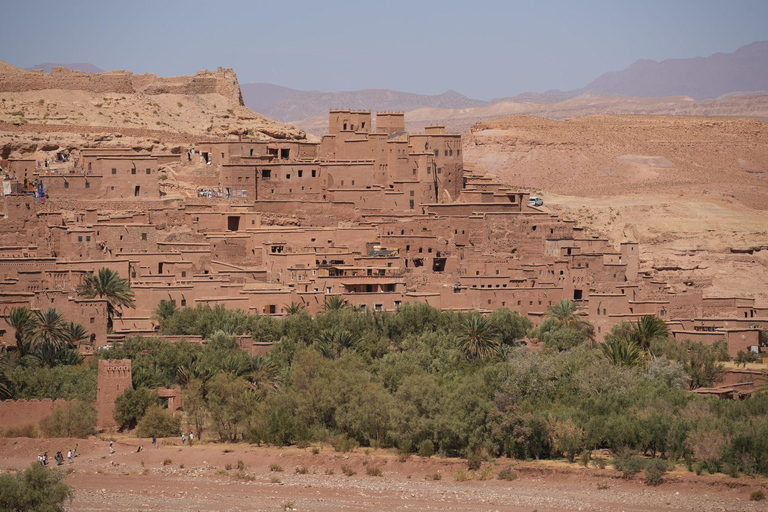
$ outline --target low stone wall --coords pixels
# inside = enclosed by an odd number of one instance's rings
[[[37,425],[40,421],[50,415],[57,407],[65,405],[72,401],[61,399],[32,399],[30,400],[6,400],[0,401],[0,427],[6,428],[15,427],[31,424]]]

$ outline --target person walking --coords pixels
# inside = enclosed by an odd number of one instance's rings
[[[78,444],[75,444],[73,451],[73,457],[77,457],[79,456],[77,451],[78,447]]]
[[[157,447],[157,439],[155,435],[153,435],[152,440],[152,445],[153,447]]]
[[[186,436],[183,432],[181,437],[182,443],[182,445],[185,445],[186,441]]]
[[[46,451],[43,456],[43,465],[46,466],[47,466],[47,459],[48,461],[47,451]]]
[[[67,451],[69,452],[68,453],[67,457],[70,464],[74,463],[73,462],[72,451],[71,449]]]
[[[109,451],[110,455],[114,454],[113,442],[111,440],[109,446]]]

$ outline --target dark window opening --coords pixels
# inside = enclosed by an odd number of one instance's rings
[[[134,196],[136,197],[140,196],[140,186],[135,186],[134,192]]]
[[[424,263],[422,258],[415,258],[414,257],[413,262],[414,267],[422,267]]]
[[[229,231],[237,231],[239,230],[240,218],[239,216],[228,216],[228,221],[227,225]]]
[[[581,300],[583,296],[583,291],[581,290],[576,289],[574,290],[573,299],[576,300]]]
[[[434,258],[433,263],[433,271],[436,272],[441,272],[445,271],[446,262],[447,258]]]

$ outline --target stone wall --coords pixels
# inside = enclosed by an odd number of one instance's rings
[[[29,400],[6,400],[0,401],[0,427],[6,428],[15,427],[31,424],[37,425],[43,419],[49,416],[57,407],[67,405],[70,401],[62,399],[33,399]]]

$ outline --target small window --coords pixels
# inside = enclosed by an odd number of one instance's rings
[[[147,239],[147,233],[142,233],[141,235],[141,239],[144,241],[148,240]]]
[[[303,172],[302,170],[298,170],[297,173],[299,178],[302,178],[303,176]]]
[[[181,273],[181,277],[183,278],[186,277],[186,271],[182,271]]]
[[[317,176],[317,172],[316,170],[312,170],[311,173],[311,175],[313,178]]]
[[[111,174],[115,175],[117,174],[117,170],[116,168],[112,168],[111,170]]]
[[[83,242],[83,238],[82,236],[78,236],[78,242]]]
[[[66,182],[65,180],[64,184],[64,188],[67,189],[69,188],[69,182]]]
[[[180,302],[180,305],[183,307],[185,307],[187,303],[186,299],[182,298]]]
[[[149,168],[146,169],[146,174],[149,175],[151,174],[151,169]]]
[[[86,242],[90,242],[91,240],[91,236],[86,236]]]
[[[416,176],[417,174],[417,169],[413,169],[412,172],[413,176]]]
[[[85,188],[88,189],[90,188],[90,183],[87,181],[85,181]]]
[[[134,168],[131,169],[131,174],[134,175],[136,174],[136,169]]]

